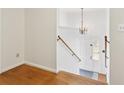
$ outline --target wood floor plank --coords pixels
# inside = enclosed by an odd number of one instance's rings
[[[104,74],[99,73],[98,76],[98,81],[105,82],[106,82],[106,75]]]
[[[62,71],[56,74],[56,73],[51,72],[47,71],[34,67],[33,67],[25,64],[20,66],[3,73],[0,76],[0,84],[3,85],[75,85],[75,84],[77,85],[82,84],[80,85],[85,85],[89,84],[96,85],[96,84],[100,85],[107,84],[99,81],[93,80],[77,75],[71,73],[65,72]]]

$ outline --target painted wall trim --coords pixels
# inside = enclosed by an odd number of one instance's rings
[[[33,63],[35,62],[24,61],[23,63],[28,65],[36,67],[41,69],[55,73],[57,73],[56,69],[51,68],[38,64]]]
[[[2,9],[0,9],[0,21],[1,19],[0,24],[0,73],[2,73],[2,68],[1,70],[2,66]]]
[[[2,68],[0,73],[2,73],[14,68],[19,66],[25,63],[24,62],[23,60],[22,62],[15,64],[3,69]]]
[[[36,64],[32,62],[27,61],[23,61],[17,64],[15,64],[3,69],[1,69],[0,74],[14,68],[19,66],[25,64],[36,67],[41,69],[55,73],[57,73],[56,69],[53,69],[42,65]]]

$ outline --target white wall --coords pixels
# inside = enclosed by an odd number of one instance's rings
[[[122,32],[118,31],[118,24],[124,24],[124,9],[110,9],[110,34],[111,38],[110,36],[111,42],[110,48],[111,54],[111,66],[110,70],[111,68],[110,72],[111,70],[110,79],[110,83],[113,84],[124,84],[124,72],[123,74],[124,66],[124,32]]]
[[[46,67],[54,71],[56,70],[56,24],[56,9],[48,9],[42,8],[40,9],[26,9],[25,13],[26,19],[26,31],[25,48],[25,61],[28,61],[32,63],[33,64],[35,64]]]
[[[0,20],[1,18],[0,25],[0,49],[1,52],[0,57],[0,68],[2,72],[3,72],[26,62],[30,62],[30,64],[41,67],[41,68],[48,69],[52,71],[56,71],[56,9],[15,9],[17,8],[11,9],[6,9],[0,9]],[[17,57],[17,55],[19,52],[19,57]]]
[[[2,61],[1,68],[2,66],[2,71],[8,70],[9,68],[19,65],[23,60],[24,62],[24,9],[18,9],[14,8],[16,9],[2,9],[2,21],[1,19],[2,25],[1,23],[2,27]],[[16,57],[17,52],[18,53],[21,55],[18,57]]]
[[[80,17],[79,11],[78,13],[73,12],[73,10],[77,10],[76,11],[79,9],[69,9],[65,8],[65,9],[60,8],[59,10],[58,8],[58,21],[57,19],[58,23],[58,26],[57,35],[60,35],[63,40],[67,43],[76,54],[80,57],[79,48],[80,44],[79,46],[79,34],[76,23],[78,23],[78,22],[77,18],[81,18]],[[69,72],[77,74],[79,74],[79,60],[74,56],[72,56],[72,54],[64,44],[60,41],[58,41],[57,44],[57,70],[59,71],[63,70]]]

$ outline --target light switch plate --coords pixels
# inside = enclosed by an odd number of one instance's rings
[[[119,24],[118,27],[118,31],[124,31],[124,24]]]

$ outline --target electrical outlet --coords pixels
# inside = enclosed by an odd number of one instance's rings
[[[118,31],[124,31],[124,24],[119,24],[118,27]]]
[[[20,55],[18,52],[16,55],[17,58],[21,56]]]

